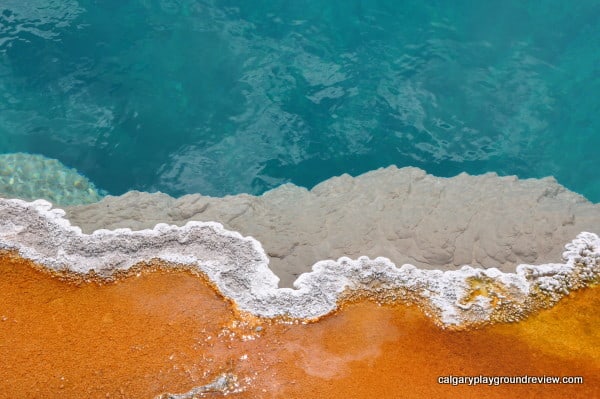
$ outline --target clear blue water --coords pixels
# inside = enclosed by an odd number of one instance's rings
[[[326,178],[346,172],[355,175],[386,165],[417,166],[439,176],[492,171],[524,177],[555,176],[560,183],[596,202],[600,201],[600,4],[597,0],[559,1],[420,1],[333,0],[325,1],[85,0],[1,0],[0,5],[0,153],[23,152],[44,154],[75,168],[113,195],[133,189],[166,192],[175,196],[195,192],[217,196],[242,192],[258,194],[287,181],[310,187]]]

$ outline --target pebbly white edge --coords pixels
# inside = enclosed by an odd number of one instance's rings
[[[92,272],[107,278],[117,271],[126,270],[141,262],[157,259],[176,265],[183,265],[200,269],[216,285],[223,295],[233,300],[241,310],[263,317],[289,317],[297,319],[314,319],[336,310],[340,297],[349,293],[369,293],[386,300],[406,300],[418,303],[441,327],[457,327],[501,320],[508,321],[521,318],[538,306],[540,301],[553,303],[571,291],[597,281],[600,274],[600,240],[597,234],[583,231],[569,244],[563,254],[564,263],[518,266],[515,273],[505,273],[495,268],[484,269],[467,266],[451,271],[423,270],[408,264],[398,267],[385,257],[373,259],[362,257],[355,260],[346,257],[316,262],[311,272],[300,275],[292,288],[278,288],[279,279],[268,266],[269,260],[257,239],[224,229],[221,224],[212,222],[189,222],[182,227],[158,223],[153,229],[134,231],[129,229],[99,230],[87,235],[64,218],[65,212],[44,200],[27,201],[0,198],[0,250],[15,250],[22,257],[54,270],[84,274]],[[473,296],[473,281],[486,291]]]

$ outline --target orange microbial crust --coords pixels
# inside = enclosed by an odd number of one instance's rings
[[[380,305],[367,300],[344,304],[339,311],[312,323],[261,319],[237,312],[232,304],[220,296],[203,277],[183,269],[168,269],[155,264],[139,267],[111,282],[54,275],[9,253],[2,253],[0,259],[0,398],[151,398],[189,392],[196,387],[196,397],[221,397],[225,391],[232,398],[483,398],[529,397],[560,398],[600,398],[600,289],[592,288],[573,293],[551,308],[514,324],[496,324],[479,330],[453,331],[439,329],[413,305]],[[546,385],[454,386],[437,383],[440,376],[525,376],[584,376],[582,385]]]

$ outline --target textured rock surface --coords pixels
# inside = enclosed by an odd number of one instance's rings
[[[189,195],[176,199],[160,193],[154,194],[131,192],[119,197],[107,197],[95,204],[66,208],[67,218],[86,232],[102,228],[150,228],[161,222],[182,225],[191,220],[220,222],[228,229],[252,236],[261,242],[270,258],[270,267],[281,279],[281,286],[289,286],[300,273],[310,271],[313,264],[321,259],[336,259],[342,256],[354,258],[363,255],[373,258],[380,256],[389,258],[397,265],[409,263],[421,268],[450,270],[466,264],[483,267],[496,267],[509,273],[520,263],[536,264],[560,261],[564,245],[582,231],[600,232],[600,204],[592,204],[582,197],[565,189],[552,178],[519,180],[515,177],[499,177],[493,173],[479,176],[459,175],[452,178],[440,178],[428,175],[420,169],[387,167],[354,178],[345,175],[327,180],[310,190],[287,184],[257,197],[243,194],[221,198]]]

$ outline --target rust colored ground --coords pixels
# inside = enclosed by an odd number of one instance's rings
[[[517,324],[496,325],[480,330],[461,332],[442,331],[412,306],[381,306],[368,302],[347,305],[340,311],[313,324],[282,324],[240,315],[200,277],[185,271],[146,270],[131,274],[114,283],[66,282],[12,256],[2,255],[0,261],[0,398],[152,398],[164,392],[180,393],[208,383],[224,372],[236,374],[242,392],[229,395],[235,398],[502,398],[510,397],[579,398],[600,398],[600,289],[590,289],[572,294],[553,308]],[[535,375],[584,376],[584,385],[451,386],[438,384],[438,376],[481,375]]]

